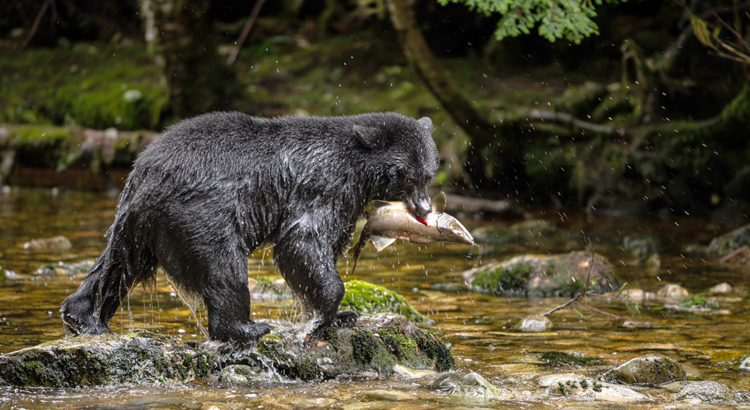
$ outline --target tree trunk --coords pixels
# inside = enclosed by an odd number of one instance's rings
[[[144,33],[148,49],[157,64],[164,67],[164,75],[169,91],[169,107],[176,120],[205,112],[230,108],[234,99],[238,97],[241,87],[236,84],[234,72],[228,68],[217,54],[212,30],[206,19],[203,4],[200,0],[142,0],[140,14],[143,21]]]
[[[489,120],[489,116],[478,111],[441,69],[437,63],[419,27],[409,0],[386,0],[392,23],[402,42],[404,53],[424,83],[458,125],[467,133],[471,140],[471,146],[467,157],[466,170],[475,186],[485,186],[489,184],[486,175],[487,159],[483,148],[492,146],[509,153],[505,169],[509,164],[513,169],[517,164],[517,158],[509,158],[514,156],[516,149],[500,136],[504,127],[498,124],[494,124]]]

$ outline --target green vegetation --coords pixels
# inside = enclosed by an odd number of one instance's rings
[[[427,324],[434,323],[432,320],[416,311],[404,297],[394,292],[379,286],[358,280],[353,280],[345,283],[346,292],[341,302],[340,307],[341,310],[351,310],[361,314],[383,313],[388,312],[400,314],[412,322],[419,324]]]
[[[89,44],[79,43],[72,47],[45,48],[25,50],[23,58],[0,58],[0,122],[21,123],[50,123],[69,126],[76,125],[98,129],[113,127],[123,130],[158,129],[162,124],[162,112],[169,97],[164,86],[160,84],[161,70],[148,59],[142,46],[135,44]]]
[[[719,304],[714,301],[707,300],[705,297],[698,295],[691,295],[681,299],[677,306],[688,308],[695,307],[701,307],[715,309],[719,308]]]

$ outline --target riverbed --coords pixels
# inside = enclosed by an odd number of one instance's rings
[[[651,328],[627,328],[611,317],[584,310],[563,309],[552,315],[553,329],[543,333],[522,333],[513,328],[523,317],[544,312],[570,299],[502,297],[440,287],[436,284],[462,284],[464,270],[517,254],[567,251],[540,241],[525,244],[482,246],[397,244],[378,254],[368,245],[354,275],[347,275],[351,262],[342,257],[338,266],[344,280],[361,279],[401,293],[420,311],[437,322],[428,329],[451,343],[459,374],[478,372],[504,393],[505,401],[468,403],[452,400],[419,382],[398,376],[303,382],[275,379],[253,385],[231,385],[210,381],[164,386],[127,386],[111,388],[70,389],[0,387],[0,408],[30,409],[97,408],[103,409],[144,408],[196,409],[273,408],[330,408],[497,407],[541,409],[575,406],[582,408],[666,408],[674,405],[674,394],[663,388],[637,388],[647,399],[632,403],[599,402],[560,395],[541,394],[535,379],[544,374],[575,373],[596,377],[629,359],[647,354],[659,354],[679,360],[688,374],[688,380],[713,380],[733,388],[738,403],[750,404],[750,374],[738,371],[738,364],[750,351],[750,300],[750,266],[725,264],[685,250],[688,244],[705,244],[719,234],[737,227],[743,221],[713,221],[694,218],[647,219],[607,216],[587,216],[542,209],[530,209],[533,217],[549,220],[592,241],[597,252],[608,258],[627,287],[655,292],[667,283],[678,283],[693,294],[706,294],[709,288],[725,281],[733,287],[733,294],[719,297],[720,311],[703,314],[670,311],[655,303],[642,305],[638,315],[616,300],[598,299],[590,301],[597,308],[635,321],[651,323]],[[95,259],[107,245],[103,235],[114,219],[116,200],[99,193],[16,187],[0,194],[0,266],[18,274],[18,279],[6,279],[0,287],[0,354],[64,337],[58,310],[63,299],[77,288],[85,273],[73,275],[36,275],[41,264]],[[204,341],[189,312],[160,273],[155,286],[135,289],[108,326],[114,331],[143,328],[200,343]],[[616,238],[632,234],[657,236],[663,240],[659,268],[640,266],[636,259],[617,245]],[[63,253],[32,253],[16,247],[20,242],[61,235],[70,239],[73,248]],[[292,319],[297,312],[291,301],[256,301],[252,311],[255,318]],[[250,275],[278,275],[271,257],[271,249],[260,249],[249,257]],[[508,225],[514,222],[468,219],[464,221],[469,229],[489,224]],[[737,404],[724,404],[715,408],[735,408]],[[575,361],[564,358],[585,356],[586,360]],[[587,246],[581,239],[580,251]]]

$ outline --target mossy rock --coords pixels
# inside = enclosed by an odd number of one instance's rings
[[[743,246],[750,245],[750,223],[725,234],[719,236],[713,239],[708,246],[708,252],[712,257],[720,258]]]
[[[0,383],[21,386],[72,387],[131,384],[173,383],[208,377],[213,363],[212,355],[202,349],[185,343],[175,338],[142,330],[132,330],[119,334],[111,333],[97,336],[85,335],[50,342],[0,356]]]
[[[653,387],[672,382],[686,379],[687,374],[679,362],[673,359],[661,356],[644,356],[635,358],[609,371],[602,376],[603,380],[612,383],[620,383],[632,385],[647,386]]]
[[[69,276],[81,273],[87,273],[96,261],[92,260],[83,260],[83,261],[72,263],[62,262],[42,264],[36,271],[36,275],[41,276],[64,275]]]
[[[229,343],[210,343],[205,346],[215,354],[215,369],[221,371],[220,381],[242,382],[243,377],[250,381],[257,379],[259,372],[278,374],[290,379],[313,380],[323,380],[341,377],[355,377],[367,372],[375,372],[386,376],[393,373],[396,364],[412,369],[446,371],[455,367],[455,362],[448,344],[438,338],[431,332],[422,330],[400,315],[389,313],[361,316],[356,328],[329,328],[311,337],[305,338],[301,337],[295,325],[274,324],[272,334],[264,336],[254,345],[240,346]],[[248,366],[240,369],[244,376],[236,377],[237,369],[234,365]]]
[[[660,252],[661,246],[661,242],[660,238],[650,235],[641,234],[643,235],[630,235],[622,237],[620,241],[622,248],[636,257],[640,260],[645,262],[649,257]]]
[[[339,308],[341,310],[350,310],[362,314],[387,313],[385,312],[395,313],[403,316],[413,322],[419,324],[426,324],[430,325],[436,322],[416,311],[406,299],[397,293],[376,285],[366,282],[357,280],[353,280],[345,283],[346,291]]]
[[[470,289],[477,292],[504,295],[527,296],[563,296],[572,295],[581,291],[588,275],[591,261],[591,254],[587,252],[571,252],[566,254],[548,255],[521,255],[500,262],[487,265],[464,272],[463,276],[469,281]],[[596,254],[593,260],[589,289],[597,294],[618,289],[621,284],[615,273],[613,265],[603,256]]]

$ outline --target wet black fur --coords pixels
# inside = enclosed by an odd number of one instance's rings
[[[272,243],[277,266],[301,303],[304,320],[316,319],[318,328],[357,321],[351,312],[336,313],[345,289],[334,264],[351,238],[355,222],[370,199],[406,200],[418,215],[426,215],[430,209],[426,188],[438,169],[438,152],[431,137],[432,125],[428,117],[418,121],[393,113],[337,117],[295,117],[261,119],[238,113],[212,113],[189,119],[170,127],[138,157],[118,203],[116,219],[108,231],[108,245],[77,291],[63,302],[61,312],[67,334],[109,332],[107,325],[123,299],[138,282],[151,279],[160,264],[177,286],[201,298],[208,310],[210,339],[219,340],[252,341],[271,330],[267,325],[250,321],[247,255],[259,246]]]

